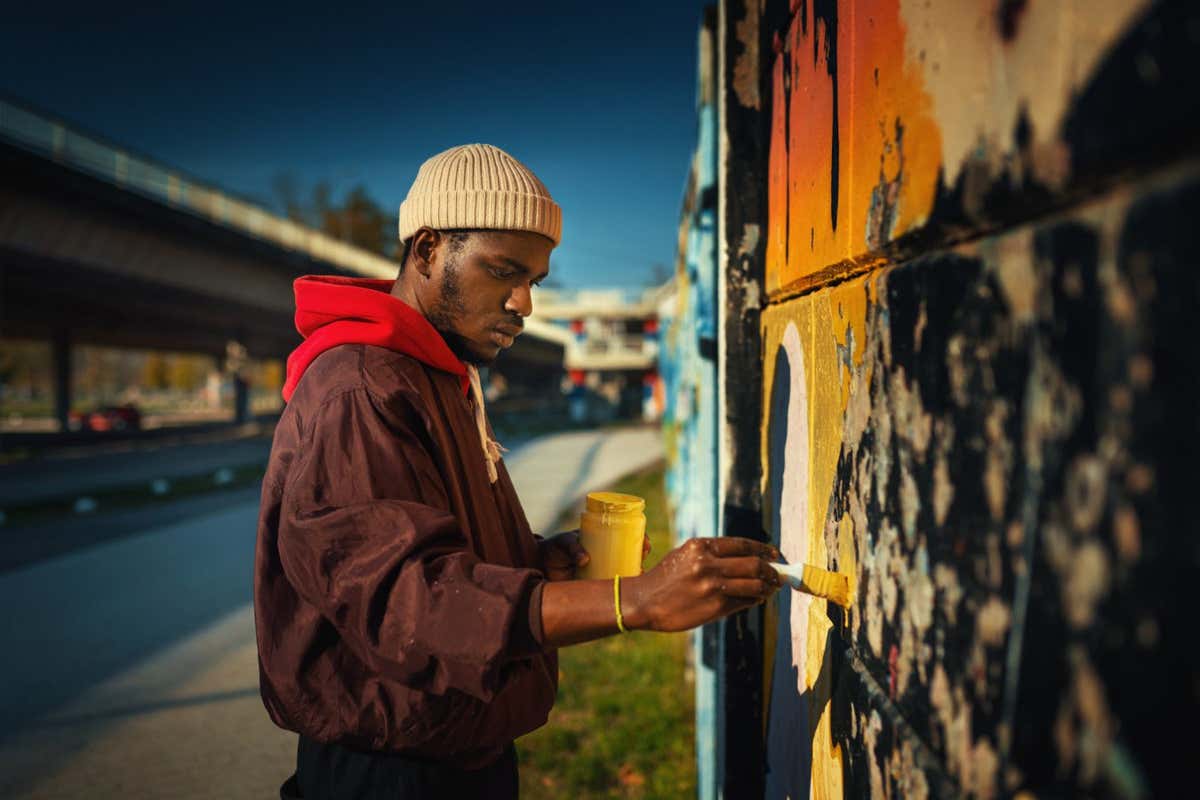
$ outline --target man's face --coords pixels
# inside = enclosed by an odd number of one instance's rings
[[[550,254],[554,244],[547,238],[531,232],[477,231],[464,235],[446,234],[439,247],[440,257],[434,259],[433,279],[439,293],[427,313],[430,322],[441,333],[457,356],[465,362],[482,366],[491,363],[503,349],[510,347],[523,328],[523,319],[533,311],[532,291],[548,275]]]

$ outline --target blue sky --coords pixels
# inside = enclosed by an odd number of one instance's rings
[[[672,266],[680,204],[695,135],[696,39],[704,4],[701,0],[653,0],[649,2],[442,2],[372,3],[124,3],[119,11],[96,4],[34,4],[6,13],[0,32],[0,91],[237,194],[272,202],[275,177],[289,172],[305,187],[326,179],[338,195],[360,181],[383,207],[395,212],[423,158],[452,145],[481,140],[505,148],[536,171],[564,209],[564,240],[553,259],[558,278],[567,286],[643,284],[656,263]]]

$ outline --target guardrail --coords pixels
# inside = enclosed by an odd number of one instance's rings
[[[399,265],[381,256],[337,240],[325,234],[276,215],[250,203],[236,199],[218,190],[72,129],[63,123],[0,99],[0,138],[25,150],[165,205],[235,230],[242,234],[364,276],[394,278]]]

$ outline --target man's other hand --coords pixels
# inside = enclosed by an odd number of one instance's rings
[[[577,570],[590,561],[590,556],[580,543],[578,529],[560,533],[542,540],[540,544],[544,567],[547,578],[552,581],[573,580],[577,575]]]

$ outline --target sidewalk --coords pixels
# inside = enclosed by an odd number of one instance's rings
[[[244,502],[213,513],[0,575],[0,601],[9,609],[4,634],[11,656],[0,668],[4,689],[0,715],[7,723],[0,744],[0,796],[7,798],[271,798],[294,766],[295,736],[272,726],[259,700],[256,651],[249,603],[256,503]],[[626,429],[562,434],[532,441],[512,454],[507,462],[534,531],[547,532],[560,513],[581,495],[662,458],[658,430]]]
[[[533,532],[541,534],[553,534],[550,529],[564,511],[589,492],[604,489],[625,475],[653,464],[663,457],[662,438],[658,428],[626,428],[610,430],[565,433],[533,440],[505,459]]]

